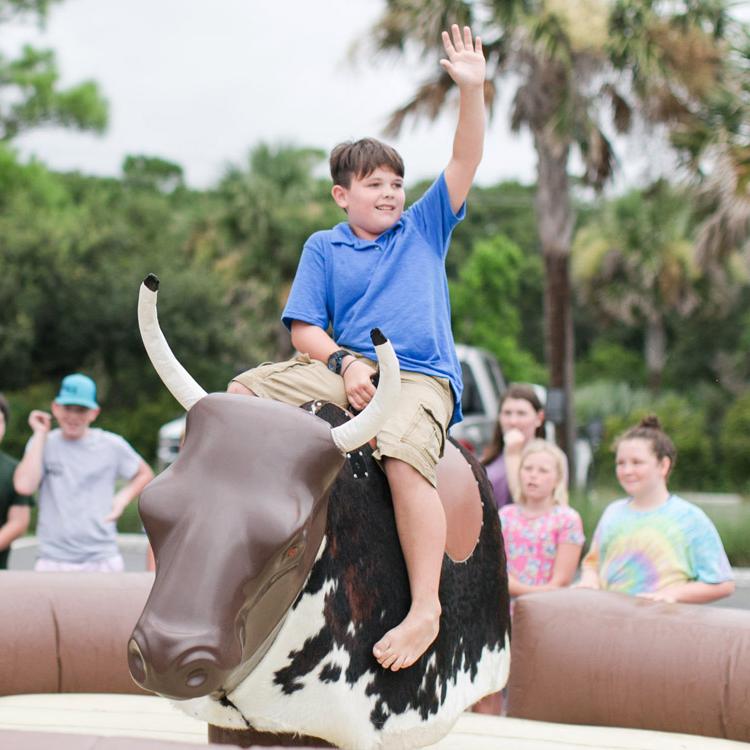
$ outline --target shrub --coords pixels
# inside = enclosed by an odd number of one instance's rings
[[[576,365],[576,381],[583,383],[590,383],[598,380],[619,381],[623,385],[633,386],[646,381],[646,369],[641,355],[634,351],[614,342],[596,340],[592,346],[586,357]]]
[[[750,490],[750,391],[747,391],[734,402],[726,411],[722,425],[720,440],[720,446],[724,475],[729,483],[734,487],[738,489]]]

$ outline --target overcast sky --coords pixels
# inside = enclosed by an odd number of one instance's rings
[[[228,163],[240,162],[251,146],[262,140],[330,148],[341,140],[380,134],[389,113],[405,101],[430,72],[430,65],[405,65],[402,61],[361,59],[354,65],[347,55],[352,44],[362,37],[382,10],[383,0],[283,0],[271,3],[249,0],[68,0],[52,8],[45,29],[40,33],[32,24],[3,29],[2,50],[12,52],[28,41],[55,49],[65,84],[95,78],[110,103],[110,127],[103,137],[47,129],[23,136],[15,142],[24,156],[34,154],[51,167],[101,174],[118,174],[125,154],[140,153],[168,158],[184,166],[189,184],[203,188],[218,179]],[[410,128],[394,143],[405,158],[408,180],[435,175],[448,161],[455,117],[447,116],[442,122]],[[534,159],[528,136],[509,135],[506,116],[500,116],[492,126],[479,179],[486,184],[508,178],[533,179]]]
[[[27,41],[55,49],[65,85],[95,79],[110,103],[110,126],[104,137],[49,129],[22,136],[15,143],[24,156],[34,155],[53,168],[117,176],[125,154],[142,154],[163,157],[183,165],[189,184],[203,188],[217,181],[228,164],[241,162],[250,147],[262,140],[330,148],[341,140],[380,134],[389,113],[404,102],[439,63],[362,58],[354,65],[347,56],[352,45],[364,35],[383,9],[383,0],[275,0],[67,0],[52,7],[45,29],[41,32],[33,25],[4,27],[0,50],[11,54]],[[506,107],[513,92],[509,83],[489,132],[478,181],[486,185],[510,178],[533,181],[535,158],[528,134],[510,134]],[[452,112],[437,123],[412,126],[394,143],[405,158],[408,181],[436,175],[448,160],[455,118]],[[619,154],[631,180],[653,166],[653,153],[643,167],[642,150],[624,144]]]

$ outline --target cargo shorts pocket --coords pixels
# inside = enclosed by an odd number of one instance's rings
[[[430,409],[422,404],[419,404],[417,409],[401,440],[417,450],[434,466],[443,455],[445,442],[445,431]]]

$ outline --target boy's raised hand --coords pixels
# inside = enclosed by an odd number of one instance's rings
[[[477,36],[473,41],[471,29],[466,25],[462,33],[457,24],[452,24],[450,35],[447,30],[442,32],[442,39],[447,57],[440,60],[440,64],[448,73],[459,88],[479,86],[483,86],[485,78],[485,59],[483,54],[481,39]]]
[[[49,413],[39,410],[32,410],[29,415],[28,419],[28,423],[34,433],[46,434],[51,430],[52,424],[52,417]]]

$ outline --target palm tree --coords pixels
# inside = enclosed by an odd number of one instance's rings
[[[573,277],[583,301],[605,317],[628,326],[636,326],[644,330],[644,355],[650,387],[654,392],[659,389],[667,355],[667,322],[670,315],[687,316],[696,309],[700,299],[694,285],[699,275],[690,238],[691,202],[682,191],[675,190],[662,180],[645,192],[634,191],[604,205],[602,211],[577,232],[573,245]]]
[[[211,231],[215,232],[220,241],[207,243],[217,257],[212,259],[215,267],[226,280],[228,289],[227,306],[232,312],[232,323],[237,339],[245,341],[250,363],[271,359],[282,360],[292,353],[290,337],[277,318],[283,306],[299,260],[300,249],[309,235],[322,225],[332,225],[340,220],[340,212],[330,199],[328,183],[315,177],[314,170],[325,157],[324,151],[285,144],[271,145],[260,142],[249,153],[245,164],[228,168],[217,189],[218,209]]]
[[[728,13],[728,0],[686,0],[681,3],[662,3],[646,0],[387,0],[384,12],[371,33],[376,50],[401,54],[414,45],[430,60],[440,56],[440,31],[452,22],[469,24],[482,39],[489,67],[485,93],[491,115],[496,92],[504,81],[517,86],[511,116],[513,128],[529,128],[537,155],[537,225],[545,266],[545,339],[551,386],[565,391],[566,418],[557,435],[570,457],[574,434],[573,411],[573,330],[571,310],[570,253],[575,217],[571,201],[571,156],[577,151],[583,167],[581,177],[585,183],[600,189],[613,174],[615,158],[609,132],[627,132],[637,116],[678,129],[692,120],[697,104],[722,86],[730,62],[724,40],[737,25]],[[436,118],[447,103],[452,87],[449,76],[439,70],[391,117],[388,132],[395,135],[409,117]]]

